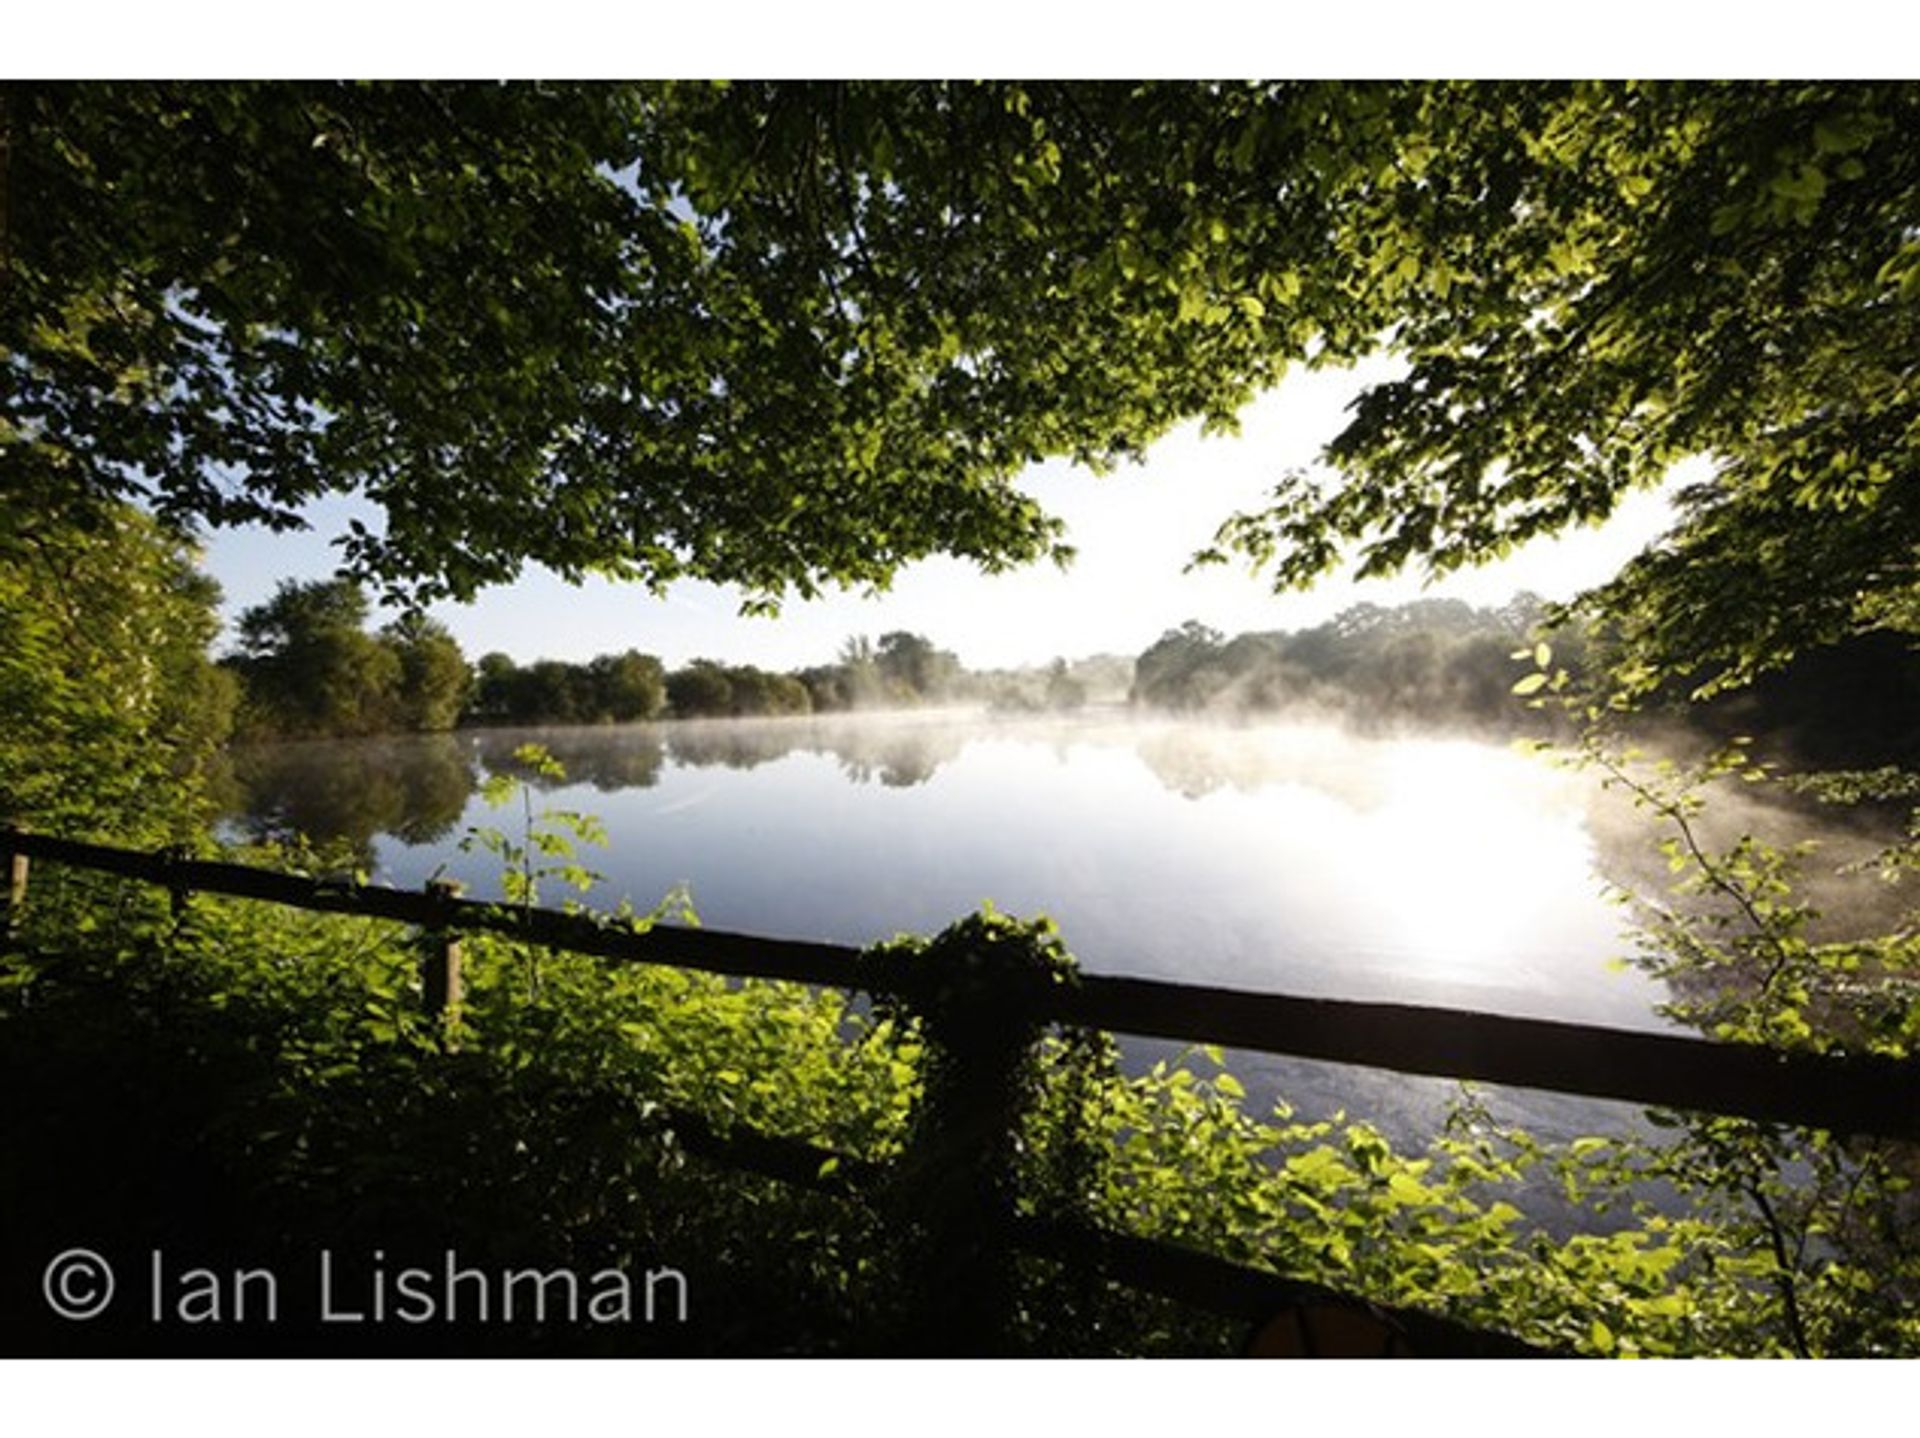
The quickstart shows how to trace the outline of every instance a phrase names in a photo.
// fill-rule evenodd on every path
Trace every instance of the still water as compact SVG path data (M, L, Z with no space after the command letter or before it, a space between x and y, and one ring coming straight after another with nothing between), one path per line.
M538 790L534 807L585 811L604 821L610 844L582 855L604 878L588 902L610 908L625 896L644 909L682 883L707 927L862 944L903 931L930 933L987 901L1012 914L1051 914L1086 970L1308 995L1437 1005L1657 1030L1660 986L1617 960L1631 949L1602 877L1603 804L1594 781L1496 743L1460 738L1365 738L1331 727L1144 721L1099 711L1044 720L919 713L517 731L261 746L238 756L243 793L233 824L255 834L292 828L353 843L379 880L413 887L442 870L479 896L499 893L493 859L457 847L472 826L519 830L520 808L488 809L477 786L524 742L541 742L566 766L567 780ZM1455 1085L1239 1054L1232 1065L1258 1096L1284 1094L1310 1115L1343 1107L1409 1139L1431 1132ZM1533 1095L1503 1097L1500 1105L1548 1136L1630 1119L1630 1109ZM1136 1060L1161 1050L1131 1044Z

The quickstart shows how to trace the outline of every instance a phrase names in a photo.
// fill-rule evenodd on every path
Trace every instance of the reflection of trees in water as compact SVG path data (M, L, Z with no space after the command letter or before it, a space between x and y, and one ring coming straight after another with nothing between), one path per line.
M489 774L512 772L542 788L555 787L555 781L537 779L512 760L513 751L530 741L542 745L563 767L567 777L559 783L584 783L602 793L657 785L667 752L658 726L643 726L560 728L533 730L485 730L473 740L480 762Z
M586 783L601 791L655 786L668 759L680 767L750 770L800 752L832 755L849 781L904 788L924 783L961 751L974 729L970 724L889 721L885 716L847 716L804 720L713 719L618 727L486 730L471 740L486 772L523 771L512 762L513 750L530 741L543 745L566 769L566 783ZM534 780L540 788L554 787L553 781Z
M1301 785L1324 793L1357 810L1371 810L1385 800L1386 788L1376 764L1361 748L1371 741L1335 730L1246 731L1196 724L1134 732L1131 744L1140 760L1164 787L1189 799L1198 799L1223 788L1249 794L1278 783ZM1284 741L1305 734L1326 735L1326 742L1297 746Z
M1169 733L1145 738L1136 746L1137 755L1163 786L1189 799L1198 799L1227 785L1246 792L1270 781L1270 766L1244 752L1229 757L1220 745L1194 742L1189 736Z
M835 756L842 774L855 783L877 783L888 788L909 788L928 782L941 767L958 756L975 730L971 724L937 724L875 725L851 720L812 725L816 736L808 748Z
M838 736L829 747L838 760L842 773L858 784L877 782L886 787L899 788L912 787L929 781L941 766L958 755L966 740L959 731L944 730L937 733L921 730L871 736L864 743L856 730Z
M454 735L439 734L378 741L320 741L242 746L232 751L232 818L254 839L286 838L299 833L317 841L346 841L362 860L371 861L373 838L384 833L410 844L430 844L444 838L458 822L477 780L468 746Z
M797 752L826 754L835 757L843 774L852 782L902 788L924 783L963 749L971 727L944 723L891 723L870 718L853 717L799 722L725 721L669 725L668 752L676 763L691 767L723 766L747 770Z
M685 721L668 727L666 751L676 764L686 767L722 767L748 771L804 747L805 731L812 726L718 720L714 721Z

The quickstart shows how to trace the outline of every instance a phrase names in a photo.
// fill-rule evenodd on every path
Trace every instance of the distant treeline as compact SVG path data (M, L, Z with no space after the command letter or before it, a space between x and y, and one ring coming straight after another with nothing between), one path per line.
M1535 596L1523 593L1497 609L1479 609L1457 600L1422 600L1391 608L1362 604L1347 609L1328 622L1305 630L1244 633L1231 638L1194 621L1166 633L1136 661L1131 698L1136 705L1182 712L1310 712L1366 728L1395 725L1510 730L1526 725L1533 712L1516 700L1512 688L1533 666L1514 654L1531 647L1546 606ZM1582 644L1577 634L1556 637L1556 663L1578 669Z
M669 671L657 657L631 649L580 663L545 659L523 666L499 652L471 664L444 625L414 614L369 631L370 605L360 589L345 581L290 582L240 618L238 648L194 707L223 712L202 726L224 733L228 706L238 739L367 735L484 726L595 725L673 718L784 716L969 703L1011 715L1068 711L1096 702L1183 713L1282 714L1332 719L1361 730L1454 728L1490 733L1545 732L1555 711L1531 708L1514 695L1548 611L1542 599L1525 593L1494 609L1436 598L1390 607L1360 604L1311 629L1225 634L1193 621L1169 631L1136 658L1104 655L1017 670L971 671L925 636L901 631L849 639L831 663L784 673L703 658ZM1897 638L1871 636L1807 654L1733 697L1704 704L1686 701L1683 684L1666 710L1652 704L1639 724L1674 723L1705 734L1772 733L1799 758L1830 764L1901 763L1919 758L1910 717L1920 705L1920 661ZM1604 639L1563 624L1553 633L1553 665L1577 676Z
M1231 638L1194 621L1166 633L1136 660L1130 697L1133 705L1183 713L1282 714L1330 718L1362 731L1397 728L1462 729L1486 733L1550 732L1562 719L1554 707L1534 708L1515 695L1514 686L1536 670L1531 654L1548 617L1546 603L1524 592L1498 608L1476 608L1456 600L1422 600L1390 608L1366 604L1350 607L1325 624L1302 630L1246 633ZM1653 736L1722 740L1740 734L1766 737L1768 752L1795 767L1869 767L1920 764L1920 652L1903 636L1877 632L1806 652L1742 690L1703 701L1693 698L1694 677L1683 676L1667 686L1623 727ZM1577 683L1590 662L1605 667L1607 638L1565 621L1552 629L1551 664Z
M657 657L631 649L581 663L544 659L522 667L505 653L488 653L472 664L443 624L414 614L370 633L368 600L359 588L345 581L283 582L272 598L241 616L238 651L222 663L241 693L234 731L242 740L447 730L458 725L527 726L625 723L665 718L784 716L947 703L981 703L1016 712L1069 708L1124 689L1125 661L1108 656L1074 665L1058 659L1050 668L977 674L924 636L902 631L849 639L833 663L784 673L701 658L670 672Z
M465 722L494 725L585 724L672 718L785 716L934 703L959 698L963 671L958 659L921 636L899 631L882 636L877 645L864 637L849 640L836 663L786 673L702 658L669 672L656 657L631 650L580 664L545 659L523 668L503 653L489 653L478 662L474 692L465 712Z

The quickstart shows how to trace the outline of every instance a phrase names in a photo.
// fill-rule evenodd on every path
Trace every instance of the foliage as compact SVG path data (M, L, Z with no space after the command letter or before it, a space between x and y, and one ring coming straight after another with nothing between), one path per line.
M1901 83L1430 84L60 85L10 87L3 112L14 196L7 237L5 483L37 513L143 492L169 515L295 524L300 505L324 492L361 492L385 517L344 537L354 571L394 587L466 595L537 560L572 578L593 569L661 585L683 575L741 584L759 605L830 583L880 585L913 558L951 552L994 568L1065 551L1056 525L1008 480L1048 454L1105 466L1194 415L1219 426L1294 362L1339 363L1391 346L1406 372L1368 390L1327 454L1338 481L1293 476L1267 511L1231 521L1218 544L1272 564L1281 583L1308 583L1358 545L1364 574L1423 560L1442 572L1605 514L1684 455L1710 455L1714 476L1682 496L1679 529L1581 607L1620 644L1612 680L1630 698L1678 672L1704 691L1742 683L1800 650L1870 629L1915 630L1913 427L1915 90Z
M706 659L697 659L684 668L670 672L666 678L667 701L675 718L732 717L803 714L810 712L812 703L807 687L795 676L770 673L751 665L729 665Z
M466 659L444 627L421 616L401 619L377 636L364 631L370 607L360 586L346 580L281 581L271 599L244 612L239 623L239 652L227 663L241 681L245 695L239 731L247 738L367 735L400 728L448 728L468 683Z
M0 1259L13 1274L39 1267L67 1234L134 1268L149 1251L270 1266L289 1281L281 1324L168 1332L118 1313L77 1338L86 1351L490 1352L829 1352L867 1336L890 1300L887 1236L873 1216L690 1157L668 1112L695 1107L711 1124L822 1138L849 1153L885 1154L906 1103L900 1059L853 1043L868 1025L841 995L550 956L531 1000L517 943L478 935L465 941L466 1003L454 1050L420 1012L415 942L393 926L198 897L177 916L161 896L108 888L50 865L37 875L30 948L9 947L0 968L0 1079L44 1099L0 1114ZM608 1328L465 1325L441 1331L384 1326L375 1335L307 1321L319 1311L308 1283L321 1245L343 1255L384 1252L392 1268L457 1252L467 1265L683 1270L692 1293L690 1323ZM8 1284L0 1309L10 1352L74 1344L74 1329L49 1329L30 1285ZM153 1201L126 1203L130 1181Z
M1418 86L1382 100L1394 154L1347 188L1337 248L1367 249L1373 284L1393 293L1393 346L1407 361L1405 376L1369 390L1327 454L1342 482L1290 478L1270 511L1233 521L1222 542L1273 563L1282 582L1303 583L1333 567L1345 544L1360 543L1362 573L1386 573L1417 557L1440 572L1506 551L1529 537L1604 518L1623 491L1658 483L1675 459L1711 456L1714 474L1681 495L1677 530L1578 606L1620 645L1611 679L1630 698L1677 672L1706 692L1743 683L1798 651L1877 627L1914 632L1915 284L1916 91L1903 83Z
M1327 623L1299 632L1247 633L1231 639L1193 620L1165 634L1137 658L1131 698L1135 704L1177 710L1280 712L1339 718L1361 727L1458 725L1508 733L1526 724L1529 715L1509 698L1516 669L1509 654L1516 643L1529 639L1545 608L1535 596L1523 593L1498 610L1479 610L1455 600L1424 600L1386 610L1371 604L1352 605Z
M1607 512L1690 453L1713 460L1671 535L1585 601L1594 720L1666 692L1710 697L1840 639L1909 646L1920 626L1915 542L1916 91L1902 84L1417 85L33 85L0 89L9 194L0 241L0 621L0 799L63 830L179 838L180 776L219 738L230 696L204 658L214 601L169 523L295 523L314 497L359 492L382 514L344 536L352 573L410 598L467 594L540 561L562 574L737 582L759 606L830 583L881 586L909 560L949 552L994 568L1069 551L1013 475L1048 454L1106 467L1195 415L1218 427L1292 362L1339 363L1391 346L1405 373L1368 391L1327 454L1338 477L1291 476L1268 511L1230 521L1218 542L1305 584L1358 548L1362 572L1453 568ZM7 1251L85 1220L137 1247L184 1233L216 1251L329 1234L407 1247L697 1261L727 1315L689 1347L870 1346L889 1330L908 1247L873 1208L714 1175L678 1149L666 1105L893 1159L922 1140L942 1069L907 1021L822 993L623 969L476 939L466 1026L453 1052L415 1011L410 937L201 899L177 908L38 873L28 929L0 971L0 1085L51 1097L0 1115ZM1092 1043L1017 1037L1022 1199L1595 1353L1915 1353L1911 1153L1678 1114L1664 1145L1585 1138L1558 1154L1471 1111L1424 1156L1398 1155L1366 1124L1249 1116L1231 1077L1179 1063L1126 1079ZM1689 793L1618 772L1676 832L1669 857L1688 892L1648 904L1651 966L1676 987L1675 1012L1728 1040L1909 1052L1914 931L1820 939L1785 858L1750 836L1718 855L1698 840ZM369 636L359 589L288 585L242 626L253 728L301 734L440 724L456 687L446 637L417 622ZM1169 635L1144 677L1187 703L1256 673L1276 697L1324 674L1374 703L1451 669L1439 645L1358 610L1310 636ZM813 680L690 665L676 709L736 713L937 683L931 647L889 635ZM577 870L567 818L535 813L530 788L499 774L494 797L522 799L520 836L483 831L518 903ZM1027 1343L1176 1343L1100 1295L1021 1296ZM1498 1193L1538 1173L1618 1220L1611 1231L1551 1239ZM981 919L921 955L991 942L1065 979L1048 936ZM644 710L672 683L640 663L593 678ZM1542 700L1571 692L1566 646L1520 684ZM567 693L575 666L534 670L538 692ZM481 704L519 680L484 664ZM168 1201L125 1204L129 1172ZM1476 639L1467 673L1508 663Z
M522 668L504 653L490 653L479 660L471 703L463 718L470 723L512 725L627 723L660 717L666 705L665 671L657 657L630 649L620 653L599 655L584 665L544 659Z
M530 916L539 903L542 881L553 879L582 894L604 878L578 862L577 844L606 844L606 826L594 815L548 806L535 811L532 779L555 785L567 780L566 768L542 745L527 743L513 750L513 767L494 770L480 787L484 802L495 810L520 803L522 824L517 837L491 825L470 827L458 846L463 852L477 850L493 855L501 863L501 886L506 901ZM649 913L637 916L625 900L616 918L644 929L668 917L693 926L699 921L684 887L665 896ZM541 994L543 966L551 961L551 951L530 943L524 948L529 996L537 1000ZM578 906L571 900L564 906L571 912Z
M472 685L472 672L458 643L443 625L417 612L410 612L383 629L380 638L396 652L400 662L397 728L418 732L432 732L453 729Z
M487 806L497 809L521 801L523 827L517 841L497 829L472 829L459 845L463 851L478 849L495 856L502 864L502 886L508 902L528 910L538 905L540 880L555 877L577 891L584 892L602 877L575 864L574 842L606 843L604 824L592 816L573 811L547 808L534 812L532 786L510 770L493 772L480 788ZM543 746L529 743L517 747L512 761L533 776L556 783L566 779L565 769ZM545 857L563 860L558 865L539 862Z
M211 85L110 84L10 87L3 117L12 168L6 314L8 492L62 505L141 491L172 515L288 525L314 496L355 491L383 510L384 524L344 536L354 572L416 593L468 595L536 560L571 578L592 570L659 584L684 575L740 584L768 601L786 587L885 583L904 562L939 551L995 567L1062 552L1056 524L1008 481L1027 460L1064 451L1101 461L1134 451L1189 414L1229 415L1271 371L1246 264L1209 237L1224 221L1153 205L1195 158L1163 137L1199 131L1220 106L1190 86L1133 101L1124 92L1003 86ZM1117 295L1114 242L1125 228L1137 282ZM1309 249L1294 212L1265 227ZM1227 115L1281 111L1250 90ZM1212 320L1229 261L1236 307Z
M911 702L937 701L951 695L961 675L961 666L955 654L938 648L924 636L904 631L894 631L881 635L872 659L887 688L889 699L905 699Z
M763 1183L693 1157L676 1141L674 1112L693 1110L723 1133L741 1125L912 1171L944 1072L929 1040L966 1013L964 956L987 944L1041 983L1071 982L1072 966L1052 929L983 913L940 936L883 946L867 962L917 972L954 1000L913 1012L853 1004L842 994L549 955L530 995L514 941L469 935L467 1005L451 1051L418 1010L415 948L394 927L198 897L184 910L50 866L0 987L0 1068L48 1084L46 1104L10 1107L0 1129L5 1189L9 1261L44 1262L23 1236L79 1232L117 1253L153 1245L256 1263L322 1240L428 1254L453 1244L467 1261L669 1263L691 1273L701 1322L689 1332L441 1334L436 1341L470 1353L492 1343L633 1351L888 1351L900 1341L925 1203L901 1211L884 1187L830 1198ZM1011 1070L1020 1107L1013 1200L1027 1213L1084 1219L1564 1347L1601 1354L1916 1352L1908 1163L1899 1154L1720 1120L1673 1117L1681 1143L1586 1137L1558 1150L1501 1126L1471 1097L1425 1153L1403 1154L1364 1121L1255 1116L1215 1050L1122 1075L1104 1036L1044 1036ZM1027 1268L1017 1276L1015 1341L1026 1352L1220 1351L1235 1334L1106 1285ZM1525 1188L1545 1179L1594 1216L1591 1230L1555 1239L1527 1218ZM341 1336L294 1329L242 1340L321 1352ZM142 1175L167 1201L130 1207L115 1200L129 1174Z
M109 835L153 843L189 832L205 803L204 777L211 757L230 729L237 697L228 676L210 663L204 651L217 630L218 587L196 568L193 548L183 537L129 507L103 512L91 528L35 523L9 510L0 528L0 812L64 833Z
M1822 914L1797 893L1812 845L1782 851L1753 833L1743 833L1725 850L1712 851L1698 829L1711 785L1769 783L1771 766L1750 761L1744 738L1689 766L1667 759L1648 762L1632 750L1617 756L1590 737L1579 758L1603 771L1605 785L1624 791L1669 831L1657 845L1674 882L1666 897L1633 892L1641 965L1664 980L1677 995L1668 1012L1718 1039L1792 1048L1906 1055L1920 1039L1920 914L1911 909L1885 933L1856 922L1818 927ZM1877 795L1883 780L1872 780L1866 790Z
M1820 913L1797 893L1810 848L1784 852L1747 832L1719 852L1707 847L1698 826L1711 785L1731 783L1766 784L1770 766L1751 763L1742 739L1690 766L1612 754L1590 737L1583 756L1671 831L1658 845L1675 880L1665 901L1636 892L1642 967L1665 980L1675 998L1666 1008L1675 1017L1722 1040L1831 1053L1856 1052L1911 1058L1920 1039L1920 921L1912 909L1887 932L1856 922L1822 926ZM1669 1114L1661 1120L1685 1135L1648 1166L1650 1172L1727 1210L1725 1228L1759 1254L1755 1271L1776 1287L1785 1346L1795 1353L1896 1350L1920 1295L1920 1214L1911 1195L1915 1171L1910 1145L1854 1140L1742 1121ZM1859 792L1884 794L1883 778L1866 780Z
M916 1117L925 1141L937 1137L925 1128L940 1117L952 1117L955 1105L943 1091L968 1082L960 1071L988 1051L987 1066L998 1074L997 1106L1014 1116L1037 1103L1046 1089L1046 1065L1038 1051L1041 1024L1020 1025L1011 1017L1023 1002L1053 987L1075 983L1078 966L1049 919L1025 922L1000 913L989 904L930 939L906 935L876 946L862 957L864 987L876 988L875 1012L925 1055L920 1082L934 1100ZM1113 1060L1112 1042L1102 1034L1075 1031L1060 1042L1081 1047L1094 1057L1082 1066L1096 1068ZM898 986L910 997L890 992Z
M814 712L831 712L937 703L963 697L971 689L971 678L953 652L941 649L925 636L905 631L895 631L882 635L877 643L862 634L846 640L834 663L801 670L794 675L807 689Z

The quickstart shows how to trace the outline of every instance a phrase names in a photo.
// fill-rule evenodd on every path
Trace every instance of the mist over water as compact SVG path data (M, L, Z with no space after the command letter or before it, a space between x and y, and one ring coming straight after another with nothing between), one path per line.
M1645 1015L1652 993L1604 966L1618 952L1619 911L1602 899L1585 824L1586 783L1495 745L1465 739L1361 739L1329 725L1229 725L1100 714L1017 720L918 712L801 719L466 733L445 737L282 746L258 752L247 773L251 822L367 842L379 876L414 885L443 865L478 895L499 892L489 862L455 847L469 825L517 826L519 813L488 811L471 785L529 738L544 743L568 769L568 782L541 792L542 805L592 812L606 822L611 844L586 856L606 878L596 901L647 903L685 882L704 922L714 927L863 943L901 931L934 931L986 901L1017 914L1051 913L1088 969L1343 997L1450 1003L1621 1023Z
M265 746L241 754L238 827L258 833L291 827L356 843L380 880L413 887L442 869L482 897L500 893L492 860L456 847L469 825L519 829L520 809L488 810L475 787L523 742L541 742L567 767L568 781L537 793L536 806L588 811L605 821L610 846L583 850L583 860L606 877L587 902L610 909L624 896L643 909L683 882L709 927L862 945L900 932L932 933L987 901L1015 915L1050 914L1088 971L1317 996L1436 1005L1639 1029L1661 1029L1659 984L1616 961L1631 952L1625 910L1607 899L1600 842L1620 847L1630 824L1589 774L1562 770L1499 743L1467 738L1360 736L1328 724L1149 719L1095 710L1033 719L931 711L575 729L462 731L453 735ZM1345 1107L1404 1135L1431 1133L1454 1085L1239 1054L1232 1065L1259 1098L1283 1093L1309 1113ZM1515 1113L1546 1133L1589 1130L1600 1113L1632 1109L1530 1095ZM1164 1050L1133 1043L1137 1059Z

